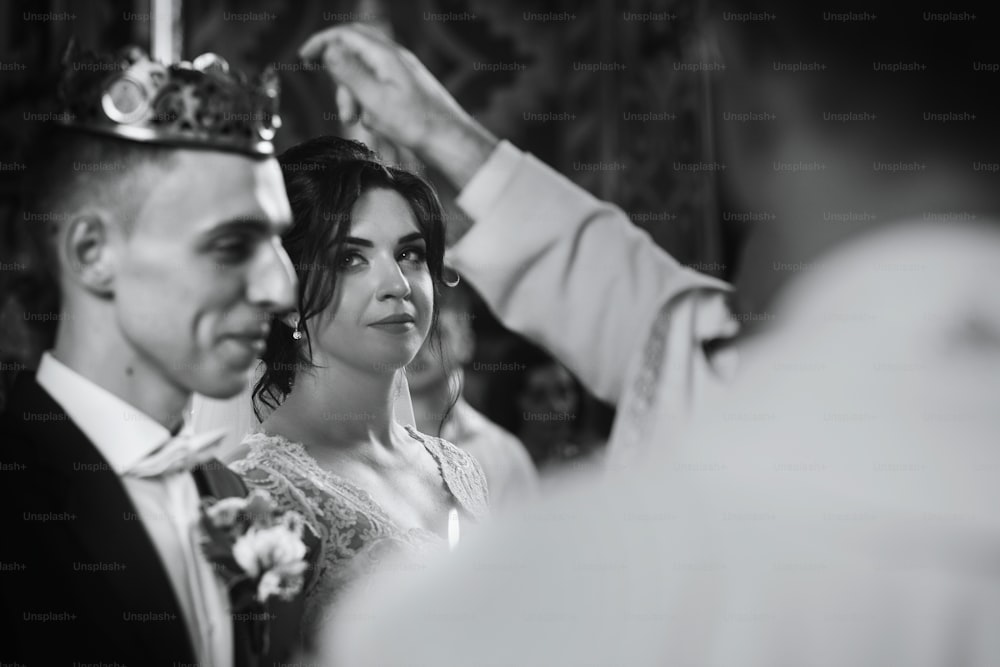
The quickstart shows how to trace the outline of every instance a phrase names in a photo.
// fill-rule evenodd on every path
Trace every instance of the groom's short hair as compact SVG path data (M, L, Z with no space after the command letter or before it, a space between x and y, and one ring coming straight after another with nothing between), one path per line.
M137 142L56 125L37 138L29 151L23 189L21 223L27 226L27 235L44 258L42 263L50 270L58 271L58 255L55 251L54 243L65 223L87 207L98 207L109 212L114 219L108 222L121 225L126 233L131 229L143 201L160 176L171 168L176 150L168 146Z

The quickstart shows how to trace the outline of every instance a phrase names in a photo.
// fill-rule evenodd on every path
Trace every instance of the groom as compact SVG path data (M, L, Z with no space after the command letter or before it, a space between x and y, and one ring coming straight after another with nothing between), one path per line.
M259 663L250 639L262 619L232 612L225 587L200 549L199 500L246 494L242 481L211 456L212 437L195 442L180 433L183 413L193 391L220 398L238 393L263 346L273 316L292 307L296 279L278 237L290 222L290 209L270 140L275 127L276 88L264 79L255 87L228 73L228 64L212 55L202 56L189 66L163 67L133 49L114 58L89 58L67 66L60 87L64 126L50 128L36 150L24 216L31 224L60 288L61 300L55 346L43 356L37 374L21 373L0 421L4 526L14 531L3 539L5 640L0 648L3 663L243 666ZM270 643L275 658L286 656L296 618L291 607L271 616Z

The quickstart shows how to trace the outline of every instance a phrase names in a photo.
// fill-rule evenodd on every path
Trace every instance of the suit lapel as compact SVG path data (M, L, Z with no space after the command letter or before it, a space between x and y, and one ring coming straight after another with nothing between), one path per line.
M237 496L247 496L247 487L240 477L219 460L214 458L194 468L192 472L199 494L202 498L211 497L218 499Z
M119 598L124 618L136 619L149 618L158 622L135 622L136 629L148 646L182 646L194 658L194 652L180 605L155 546L116 475L111 471L115 484L107 481L73 485L67 500L79 516L75 526L77 540L92 562L121 562L126 565L124 571L108 577L110 592Z
M65 510L75 516L68 529L72 557L82 562L119 564L110 574L94 574L103 578L102 589L115 599L121 610L121 620L129 632L139 636L150 652L150 665L172 656L194 663L194 653L180 606L159 555L120 479L96 448L66 415L62 408L29 376L20 382L10 409L17 411L48 413L57 417L25 429L34 443L38 462L52 478L53 492L65 491Z

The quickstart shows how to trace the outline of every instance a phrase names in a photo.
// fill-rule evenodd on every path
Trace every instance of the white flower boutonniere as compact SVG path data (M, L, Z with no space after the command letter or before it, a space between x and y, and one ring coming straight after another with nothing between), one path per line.
M204 532L202 547L206 556L223 578L227 586L233 611L251 620L252 637L255 653L265 653L268 644L267 617L264 605L272 596L288 601L301 591L308 564L306 560L307 548L302 539L304 522L301 515L293 511L282 513L269 495L263 490L255 490L247 496L203 501L201 522Z

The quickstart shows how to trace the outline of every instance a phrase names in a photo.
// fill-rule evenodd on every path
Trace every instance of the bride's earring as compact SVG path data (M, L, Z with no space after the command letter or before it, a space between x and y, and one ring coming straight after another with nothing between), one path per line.
M460 282L461 278L457 271L447 264L442 267L442 280L445 285L450 288L456 287Z
M303 332L299 329L300 324L300 320L296 318L294 330L292 334L292 338L297 341L303 339Z

